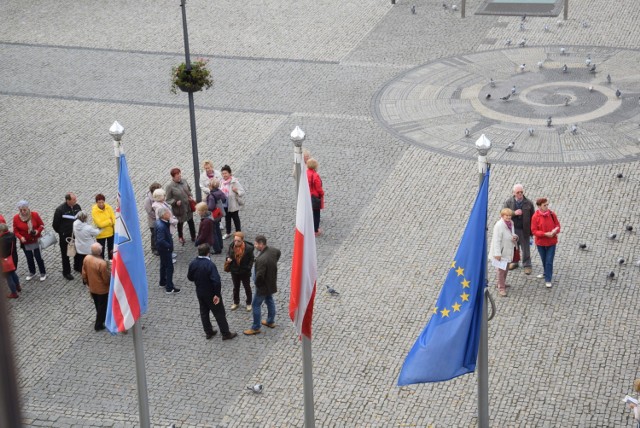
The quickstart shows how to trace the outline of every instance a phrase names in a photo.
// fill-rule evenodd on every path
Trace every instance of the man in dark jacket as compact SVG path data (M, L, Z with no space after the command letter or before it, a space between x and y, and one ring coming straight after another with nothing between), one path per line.
M211 339L217 332L212 326L210 318L210 312L213 314L222 334L222 340L227 340L232 339L238 335L230 332L222 299L221 290L221 280L217 268L210 258L210 246L206 243L198 245L198 256L189 264L187 277L190 281L194 282L196 287L196 293L199 303L201 320L207 339Z
M59 236L59 243L61 254L63 270L63 276L68 280L73 280L74 278L71 272L70 260L67 254L67 238L72 237L73 231L73 224L76 219L76 215L81 211L81 207L77 203L77 197L74 193L70 192L65 195L65 202L56 208L53 219L52 227ZM82 270L82 263L84 256L78 253L74 257L74 270L80 273Z
M518 242L516 245L520 245L522 263L524 267L524 272L527 276L532 273L530 253L531 219L535 211L533 203L524 196L524 190L522 184L516 184L513 188L513 196L506 200L504 204L504 208L510 208L514 213L512 219L515 232L518 237ZM518 262L509 264L509 270L515 269L518 265Z
M273 296L277 291L277 266L281 253L279 249L268 247L266 237L261 234L255 237L254 248L259 252L255 257L255 266L254 281L256 288L252 303L253 317L253 324L251 328L243 332L247 335L254 335L260 333L261 324L271 328L276 328L275 320L276 310ZM267 321L261 321L261 308L263 301L267 306Z
M174 272L172 255L174 247L170 227L169 221L171 217L171 211L165 207L158 209L158 218L155 229L156 233L156 248L159 253L160 259L160 273L159 286L165 288L167 294L175 294L181 291L173 285L173 273Z

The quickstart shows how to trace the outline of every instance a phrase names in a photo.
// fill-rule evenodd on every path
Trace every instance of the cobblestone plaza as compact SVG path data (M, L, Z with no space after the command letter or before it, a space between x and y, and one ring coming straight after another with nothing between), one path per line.
M228 341L204 339L193 284L186 281L187 264L197 254L192 246L179 247L174 279L182 294L167 295L157 286L159 261L151 252L144 234L150 308L142 321L152 426L189 427L298 427L303 425L301 348L288 317L289 277L295 210L291 132L297 124L308 134L304 144L317 159L327 197L318 242L318 287L312 327L316 426L359 427L472 427L477 425L477 376L473 373L448 382L396 387L403 359L426 324L458 244L478 187L475 141L483 132L492 141L489 222L492 226L514 183L523 183L528 198L548 197L562 225L552 289L534 277L543 270L536 250L532 251L534 276L515 270L509 274L509 298L496 297L493 271L488 275L498 312L489 324L490 418L494 427L623 427L633 425L622 399L640 374L637 335L640 245L640 170L640 61L637 1L570 0L570 17L528 17L521 30L519 16L475 15L483 0L467 0L465 17L436 1L389 0L213 2L191 0L186 5L192 58L207 57L215 82L212 89L195 94L199 159L229 165L248 191L246 207L239 216L249 240L261 233L280 250L277 328ZM0 214L11 219L21 198L49 224L66 191L74 191L85 210L99 191L115 204L116 172L109 128L116 119L125 127L124 146L140 211L146 190L154 180L166 185L171 167L179 167L194 188L187 96L169 93L171 67L184 60L180 1L57 2L8 0L0 3L0 136ZM93 331L94 306L81 280L63 279L58 247L45 250L48 280L25 282L26 262L20 253L21 298L7 302L14 338L24 424L28 426L80 427L133 427L139 425L132 335L113 336ZM232 285L217 256L231 331L250 328L251 313L229 310ZM258 382L265 386L260 396L246 389ZM588 55L597 66L595 74L584 63ZM326 293L326 285L340 291L338 298ZM515 85L516 95L501 101Z

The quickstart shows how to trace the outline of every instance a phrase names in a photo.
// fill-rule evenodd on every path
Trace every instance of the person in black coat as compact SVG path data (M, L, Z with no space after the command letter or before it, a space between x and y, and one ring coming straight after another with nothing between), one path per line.
M17 298L19 297L17 293L21 291L21 287L19 283L19 278L16 272L18 257L16 249L16 238L14 234L8 230L8 226L2 222L0 225L0 256L2 259L12 257L14 269L9 271L10 270L1 272L5 277L11 293L6 296L9 298Z
M237 336L237 333L231 333L226 319L226 315L221 293L221 280L217 268L210 258L210 246L206 243L198 245L198 256L189 264L187 278L196 284L196 293L199 303L201 320L207 339L211 339L217 332L212 326L210 318L210 312L213 314L222 334L222 340L227 340L232 339Z
M63 276L68 280L73 280L74 278L71 272L70 258L67 255L67 238L72 237L73 231L73 225L77 214L81 211L81 207L77 202L77 196L70 192L65 195L65 202L56 208L53 219L52 227L59 236L59 243L61 254L63 270ZM77 253L74 257L74 270L81 273L82 267L83 255Z
M180 293L180 289L174 286L173 279L173 275L174 271L172 255L174 246L170 228L171 211L168 208L162 207L157 210L158 219L155 226L156 238L156 248L159 253L160 259L160 271L159 286L164 287L167 294L175 294Z
M246 308L247 312L252 311L252 292L250 282L251 272L254 260L254 256L253 252L254 248L252 244L244 240L244 232L235 232L233 241L230 245L226 260L229 265L229 270L231 274L233 285L233 303L230 310L235 310L239 307L240 295L240 284L242 283L246 296Z

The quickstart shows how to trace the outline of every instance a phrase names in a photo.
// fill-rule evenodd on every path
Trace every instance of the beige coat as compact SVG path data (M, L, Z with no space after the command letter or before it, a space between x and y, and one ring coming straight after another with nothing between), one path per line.
M489 255L491 259L496 256L500 256L501 260L505 260L509 262L513 260L515 243L513 242L512 237L516 236L513 226L513 222L510 230L502 218L494 225Z

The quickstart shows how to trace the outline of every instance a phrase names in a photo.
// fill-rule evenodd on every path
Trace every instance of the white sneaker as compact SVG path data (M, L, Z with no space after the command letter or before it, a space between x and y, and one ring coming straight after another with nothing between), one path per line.
M45 274L41 275L40 276L40 281L45 281L47 277L47 275Z
M224 240L228 239L228 238L232 235L228 234L225 233L222 238Z
M552 283L550 282L546 282L545 285L547 288L552 288Z
M29 281L34 278L35 274L31 274L31 273L27 275L25 279L27 280L25 281Z
M237 304L232 304L230 308L233 312L235 310L240 306Z
M246 305L246 310L247 312L251 312L252 310L252 306L250 305Z
M172 259L172 263L175 264L177 261L177 259Z
M544 274L540 274L535 277L538 279L544 279Z

